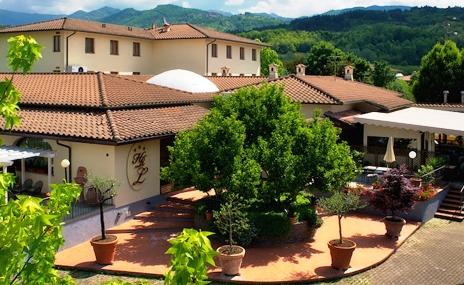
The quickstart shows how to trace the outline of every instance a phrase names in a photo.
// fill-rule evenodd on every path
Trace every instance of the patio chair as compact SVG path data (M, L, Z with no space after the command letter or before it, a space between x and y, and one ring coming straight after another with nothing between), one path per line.
M30 191L31 187L32 189L33 183L32 179L26 179L22 186L21 187L20 193L26 192Z
M43 182L41 181L37 181L32 188L31 193L33 195L40 195L43 187Z

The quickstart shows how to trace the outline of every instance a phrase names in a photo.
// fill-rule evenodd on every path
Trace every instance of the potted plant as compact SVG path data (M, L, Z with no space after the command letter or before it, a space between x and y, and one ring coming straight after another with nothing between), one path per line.
M371 204L376 208L383 210L387 215L383 220L386 227L386 235L391 238L397 239L400 235L402 228L406 222L406 220L396 215L399 211L408 212L414 204L416 195L418 188L412 186L410 180L404 176L408 174L407 168L403 165L398 168L390 170L380 177L380 183L381 187L378 189L374 189L371 198Z
M245 249L235 243L238 238L239 232L252 232L251 226L244 210L244 208L235 195L229 195L227 200L221 207L219 211L214 211L214 222L221 234L226 237L228 244L217 248L219 265L220 265L224 274L231 276L238 275L239 273L242 262L245 255Z
M331 215L337 215L338 219L339 238L329 241L328 244L330 251L332 262L332 267L336 269L347 270L349 267L352 255L356 247L356 243L348 239L344 239L342 233L342 227L341 220L351 211L364 207L364 204L358 195L341 191L337 191L330 197L320 199L319 204L322 209L327 213Z
M114 235L110 235L106 234L105 224L104 217L104 213L103 209L106 202L113 198L116 194L117 181L113 179L99 177L97 176L91 176L86 184L86 188L92 188L96 191L97 195L99 208L100 212L100 217L101 235L92 238L90 242L93 248L96 257L96 261L98 264L105 265L112 264L114 260L116 245L119 239Z

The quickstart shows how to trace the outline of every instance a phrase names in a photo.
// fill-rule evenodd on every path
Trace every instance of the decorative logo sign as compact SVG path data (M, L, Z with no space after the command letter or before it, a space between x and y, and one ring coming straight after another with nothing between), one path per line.
M146 179L149 172L147 157L147 151L146 147L142 144L133 144L130 150L127 161L127 173L128 181L130 185L133 190L141 190Z

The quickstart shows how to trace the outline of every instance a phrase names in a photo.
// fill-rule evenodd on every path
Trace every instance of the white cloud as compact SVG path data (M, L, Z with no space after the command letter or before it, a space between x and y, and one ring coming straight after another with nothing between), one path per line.
M181 4L182 7L187 8L191 8L192 7L190 3L187 1L183 1Z
M237 6L241 5L246 1L244 0L226 0L225 3L225 5L230 6Z
M309 16L322 13L334 9L340 9L358 6L387 5L426 6L424 5L441 7L456 6L462 6L464 1L462 0L332 0L328 1L314 0L259 0L258 2L250 7L240 10L240 12L258 12L275 13L283 16L292 17Z

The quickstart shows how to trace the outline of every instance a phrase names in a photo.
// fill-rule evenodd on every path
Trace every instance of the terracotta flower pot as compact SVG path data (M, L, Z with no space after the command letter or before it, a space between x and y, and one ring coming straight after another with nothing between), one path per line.
M345 270L349 268L353 252L356 247L356 243L352 241L347 239L343 239L343 243L339 245L339 239L335 239L328 242L328 246L330 251L332 262L331 266L336 269Z
M93 248L95 255L97 264L106 265L113 264L114 259L115 255L116 247L118 240L117 236L113 235L106 235L106 239L104 240L101 239L101 236L94 237L90 242Z
M223 274L231 276L238 275L240 270L243 259L245 255L245 249L242 247L236 245L232 246L232 253L229 252L230 246L226 245L221 247L217 248L219 265L221 266Z
M386 235L391 238L396 239L399 237L403 227L406 223L406 220L400 217L399 217L388 216L383 219L386 229Z
M422 180L421 178L417 178L413 177L414 178L410 178L410 181L413 187L421 187Z

